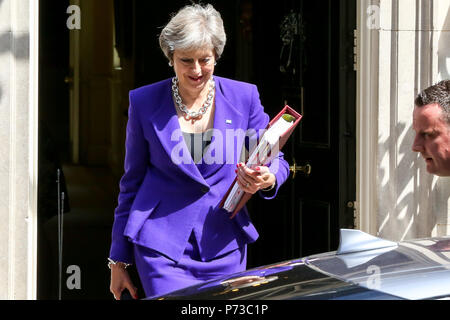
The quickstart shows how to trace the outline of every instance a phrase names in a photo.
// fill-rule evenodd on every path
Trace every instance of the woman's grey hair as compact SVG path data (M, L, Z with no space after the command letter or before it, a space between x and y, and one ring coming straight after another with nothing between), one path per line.
M173 52L176 50L187 50L208 48L214 50L217 60L222 55L226 41L226 36L222 19L220 13L209 4L205 6L198 4L194 4L183 7L178 13L172 17L168 24L164 27L159 37L159 43L162 50L166 57L171 61L173 60Z

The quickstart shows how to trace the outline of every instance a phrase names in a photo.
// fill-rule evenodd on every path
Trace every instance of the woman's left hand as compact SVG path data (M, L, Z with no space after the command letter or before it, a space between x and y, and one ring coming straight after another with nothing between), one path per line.
M259 166L252 168L247 167L244 163L239 163L236 170L237 176L237 182L241 189L246 192L253 194L262 189L265 189L270 187L276 182L276 178L274 174L270 172L268 166Z

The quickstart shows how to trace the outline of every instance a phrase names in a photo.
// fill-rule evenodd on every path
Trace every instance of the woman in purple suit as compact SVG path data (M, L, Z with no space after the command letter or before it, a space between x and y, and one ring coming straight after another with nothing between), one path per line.
M123 290L128 289L133 297L137 299L137 291L126 270L127 265L135 264L147 297L161 295L199 282L246 269L246 246L259 237L244 206L232 220L229 213L219 205L236 175L239 186L246 192L270 199L274 198L280 186L289 175L289 168L281 153L268 165L251 169L243 164L245 156L242 152L269 122L269 117L264 111L255 85L214 76L214 68L224 49L226 38L220 14L210 5L202 6L197 4L184 7L170 21L160 34L160 46L175 73L174 77L131 91L126 142L125 171L120 183L118 205L115 211L109 260L111 275L110 290L118 300Z

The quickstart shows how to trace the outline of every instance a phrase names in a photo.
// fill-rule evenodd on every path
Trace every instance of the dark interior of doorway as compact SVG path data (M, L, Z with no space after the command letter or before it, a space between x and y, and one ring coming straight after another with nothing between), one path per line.
M58 299L57 235L55 229L55 217L57 210L56 171L65 165L70 167L70 155L68 89L63 79L67 76L69 61L69 31L66 27L68 0L40 0L40 71L39 106L39 192L38 215L39 219L38 244L38 299ZM282 18L291 12L292 8L298 8L300 1L288 0L278 1L276 5L269 6L263 2L251 0L219 0L210 2L222 13L228 38L226 49L215 70L218 75L254 83L258 86L265 111L273 117L283 104L280 69L280 25ZM61 187L67 186L64 207L68 213L84 205L94 204L92 219L84 224L81 220L78 232L66 233L64 238L67 243L72 242L71 248L79 248L71 262L69 254L64 256L64 272L70 264L81 266L82 274L82 290L63 290L62 299L112 299L109 289L109 275L105 261L109 248L110 225L95 222L95 211L100 203L93 193L71 194L70 190L88 189L89 185L96 184L109 192L105 197L105 203L101 203L103 209L113 211L118 190L117 177L110 176L108 168L94 168L98 175L93 175L88 164L84 164L80 171L66 173L61 179ZM135 87L173 76L157 44L157 35L160 29L167 21L169 13L174 12L191 1L129 1L115 0L115 6L128 9L117 15L116 22L119 52L135 56ZM277 229L287 219L281 218L274 223L260 216L283 216L286 205L286 197L290 197L289 181L277 200L261 204L252 198L249 206L261 238L249 248L248 266L253 267L296 257L297 253L284 245L293 246L294 237L284 242L287 236L284 229ZM322 21L309 21L310 25ZM343 12L332 12L338 16ZM337 18L336 25L340 23Z

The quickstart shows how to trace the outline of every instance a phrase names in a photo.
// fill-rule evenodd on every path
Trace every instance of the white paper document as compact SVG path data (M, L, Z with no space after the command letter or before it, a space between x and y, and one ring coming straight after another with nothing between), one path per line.
M277 154L272 154L271 150L274 151L275 147L278 143L280 137L295 123L295 118L282 116L274 123L270 126L264 134L256 147L251 154L246 164L250 168L262 165L265 165L271 161L273 157L277 156L278 152L273 152ZM226 200L225 200L223 208L229 212L233 212L241 199L245 192L241 189L237 183L235 183Z

